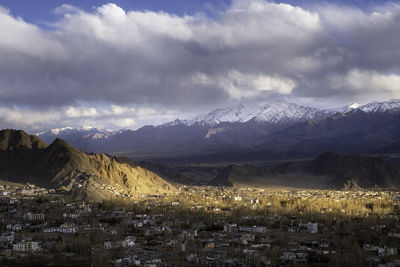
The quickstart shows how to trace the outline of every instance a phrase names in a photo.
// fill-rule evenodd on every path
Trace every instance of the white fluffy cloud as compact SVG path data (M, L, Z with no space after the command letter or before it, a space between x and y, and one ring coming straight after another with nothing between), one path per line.
M355 94L359 94L363 96L360 98L364 101L383 100L387 100L387 98L400 98L400 75L394 74L385 74L377 72L378 71L368 70L352 69L344 76L338 76L332 77L331 82L331 87L335 89L335 90L339 89L346 88Z
M23 108L11 107L10 108L4 107L0 107L0 123L3 127L1 128L13 128L36 129L40 129L42 128L44 121L47 125L51 125L56 122L62 118L60 111L52 109L45 111L46 112L40 111L35 111Z
M15 83L17 77L6 67L0 74L3 79L1 91L9 90L4 96L8 101L42 105L44 101L56 104L60 103L65 104L78 100L88 101L97 100L125 103L148 101L154 103L168 105L204 104L210 101L219 102L240 96L248 97L257 94L250 92L232 92L232 83L236 82L237 76L233 73L249 73L248 78L257 75L261 77L282 77L282 81L290 79L290 73L280 73L273 65L286 69L289 60L298 54L306 53L325 38L319 22L318 14L284 4L277 4L258 1L244 4L238 2L221 14L220 20L213 20L202 17L190 16L181 17L165 13L126 11L114 4L103 5L92 12L87 12L65 5L56 10L58 14L62 14L62 18L54 24L54 31L45 31L18 18L14 18L8 11L1 9L0 28L5 37L0 40L1 52L8 58L2 62L4 66L11 61L18 73L26 76L26 83ZM180 84L179 80L186 80L197 73L205 73L215 82L207 87L199 87L193 84ZM268 86L268 91L281 92L282 86ZM187 94L192 94L195 101L187 101ZM273 64L278 58L281 51L284 58ZM258 90L256 81L253 90ZM51 98L41 101L46 96ZM26 90L28 83L30 88Z
M375 71L361 71L356 69L350 71L346 79L347 86L356 90L370 90L378 92L381 91L386 91L389 93L393 94L397 97L400 97L400 75L390 74L382 74Z
M60 17L57 21L44 29L12 15L12 11L0 7L0 104L3 114L9 112L16 117L15 121L26 120L36 121L33 115L42 116L46 121L42 125L50 126L52 121L76 124L91 123L97 125L109 123L113 127L136 127L146 123L152 124L170 119L170 110L174 115L193 114L241 100L262 100L282 95L301 99L305 98L328 102L344 99L348 101L362 101L366 99L399 97L397 85L400 72L400 27L400 5L390 4L379 6L370 12L346 6L323 5L307 8L258 0L237 0L213 19L204 15L182 16L161 12L125 10L115 4L107 4L87 11L68 5L62 5L53 12ZM32 115L18 117L19 112L26 112ZM21 127L35 127L27 123L21 123ZM10 121L0 114L1 122Z
M93 117L97 115L97 110L94 108L78 107L76 107L71 106L67 108L65 112L66 116L72 118L89 117Z

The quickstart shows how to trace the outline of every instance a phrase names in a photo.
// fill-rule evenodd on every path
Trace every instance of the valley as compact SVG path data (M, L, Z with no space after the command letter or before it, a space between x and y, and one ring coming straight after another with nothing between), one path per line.
M68 266L335 266L376 266L380 264L395 265L399 263L400 213L400 169L398 151L388 144L383 151L376 148L396 140L399 115L397 108L389 105L389 111L367 105L342 112L324 111L278 102L271 106L263 106L264 114L242 106L231 109L221 109L191 121L178 121L158 126L149 126L133 131L102 131L91 127L57 129L45 134L30 135L21 130L6 129L0 132L0 264L15 266L40 266L44 264ZM289 112L279 112L280 105ZM271 121L261 123L256 117ZM374 104L384 107L388 104Z
M356 0L134 0L93 1L51 0L22 1L0 0L0 267L293 267L400 267L400 2L395 0L366 1Z
M76 201L58 192L31 186L8 185L0 185L0 226L2 230L0 237L0 261L2 265L22 266L27 263L38 266L46 263L65 266L150 266L210 266L232 264L250 266L288 266L304 264L311 266L373 266L379 263L397 264L400 233L399 220L400 191L354 190L345 191L329 190L311 190L244 188L218 188L206 186L179 186L177 192L160 195L139 196L133 199L121 198L114 200L104 200L100 203Z
M294 266L375 266L379 264L395 265L399 263L400 213L400 171L396 155L344 155L328 152L313 158L249 162L194 162L171 159L163 161L136 161L127 157L85 152L77 149L57 137L49 146L38 137L19 130L0 130L1 179L0 184L0 265L23 266L29 264L33 266L51 265L64 266Z

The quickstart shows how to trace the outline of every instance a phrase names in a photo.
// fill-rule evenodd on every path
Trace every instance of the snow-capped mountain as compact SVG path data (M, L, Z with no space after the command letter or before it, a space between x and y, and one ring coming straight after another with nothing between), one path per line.
M335 108L331 109L332 111L336 112L345 113L358 109L360 106L360 104L356 103L351 103L351 104Z
M371 112L378 113L387 112L391 113L395 113L400 112L400 99L392 99L392 100L380 102L376 101L363 105L357 108L357 110L361 110L368 113L373 113Z
M379 102L376 101L363 105L356 103L352 103L342 107L331 109L321 109L313 107L309 107L280 100L270 103L256 104L239 104L231 107L216 109L204 115L199 116L192 120L184 121L175 120L174 123L182 123L188 125L192 125L197 123L204 124L215 125L224 122L247 122L251 120L255 120L261 122L277 123L286 122L291 122L322 119L332 115L338 112L345 113L358 110L366 112L400 112L400 98L387 101Z
M215 157L223 159L245 155L256 159L280 156L284 157L299 156L312 156L325 151L334 151L342 153L373 153L380 151L392 153L400 151L399 125L400 113L400 100L392 100L383 102L373 102L360 106L355 103L340 108L327 110L281 101L256 105L244 103L231 107L215 110L191 120L177 120L156 126L146 126L136 130L126 130L114 131L99 129L92 127L69 128L71 127L54 129L38 134L46 143L50 143L57 137L61 138L79 148L88 152L117 153L141 160L162 157L204 157L210 153L215 153ZM235 150L237 154L230 152Z
M197 117L193 120L188 122L189 124L202 123L206 123L212 125L218 124L224 122L247 122L251 120L255 120L261 122L266 122L275 124L285 122L292 122L310 120L321 119L326 117L335 113L333 110L324 110L312 107L307 107L284 101L276 101L276 102L260 104L256 105L252 104L241 104L231 107L221 109L217 109L207 114Z
M179 125L188 125L190 124L189 121L185 120L176 119L176 120L161 124L162 125L158 125L158 127L169 127Z
M90 136L107 136L115 132L115 131L110 130L106 129L100 129L95 127L87 126L82 126L77 128L69 127L57 128L51 129L48 131L35 134L38 136L45 135L63 136L62 135L78 133L85 134L89 137Z
M206 114L202 115L190 120L182 120L178 119L156 126L162 128L171 127L179 125L183 125L190 126L194 125L211 126L226 122L233 123L244 123L253 120L259 122L264 122L272 124L286 123L288 122L292 123L310 120L319 120L333 115L338 112L343 113L360 110L369 113L386 112L395 113L400 112L400 99L395 99L381 102L376 101L363 105L356 103L332 109L321 109L313 107L309 107L280 100L275 102L258 104L249 103L216 109ZM101 129L89 126L84 126L77 128L67 127L61 128L57 128L44 132L35 134L47 141L51 141L58 137L70 140L75 138L99 140L106 139L123 132L127 130L122 130L114 131L106 129Z
M118 131L114 131L106 129L99 129L94 127L88 126L84 126L77 128L67 127L50 129L49 131L38 133L36 135L44 140L45 142L50 143L57 138L61 138L66 140L81 139L88 139L99 140L106 139L122 131L122 130Z
M35 135L49 134L58 135L62 135L68 133L74 133L78 132L82 133L105 132L112 132L111 130L101 129L89 126L83 126L76 128L70 127L56 128L48 130L50 131L42 132Z

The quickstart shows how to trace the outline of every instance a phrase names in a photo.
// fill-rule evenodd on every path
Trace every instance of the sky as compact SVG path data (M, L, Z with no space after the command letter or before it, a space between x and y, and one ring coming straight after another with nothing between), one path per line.
M257 0L225 0L213 1L191 0L152 0L88 1L39 0L35 1L0 0L0 128L18 128L33 133L53 128L89 126L111 129L136 129L147 124L158 124L180 118L184 120L217 108L242 103L262 102L285 99L296 103L324 108L341 106L355 102L363 104L372 101L382 101L400 97L400 1L358 0L336 1L288 0L284 2Z

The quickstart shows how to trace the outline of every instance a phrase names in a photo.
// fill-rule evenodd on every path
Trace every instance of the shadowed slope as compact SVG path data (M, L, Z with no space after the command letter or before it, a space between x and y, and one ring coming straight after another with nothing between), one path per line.
M367 188L375 187L392 188L400 186L400 169L396 166L380 157L370 157L355 155L339 155L331 152L327 152L312 160L297 162L287 162L277 165L270 169L266 169L249 165L232 165L226 168L210 182L210 185L223 186L253 186L257 185L314 188L342 188L347 185L352 184Z
M106 197L126 195L124 196L143 194L157 194L164 193L176 189L156 174L139 166L134 167L124 163L119 163L115 158L102 154L88 154L69 145L64 141L60 139L56 139L52 144L48 146L37 137L27 135L24 131L6 130L0 132L0 142L1 146L0 155L2 160L0 174L1 179L17 182L28 182L36 184L40 186L56 188L62 188L82 197L89 197L94 194L97 198L102 195Z

